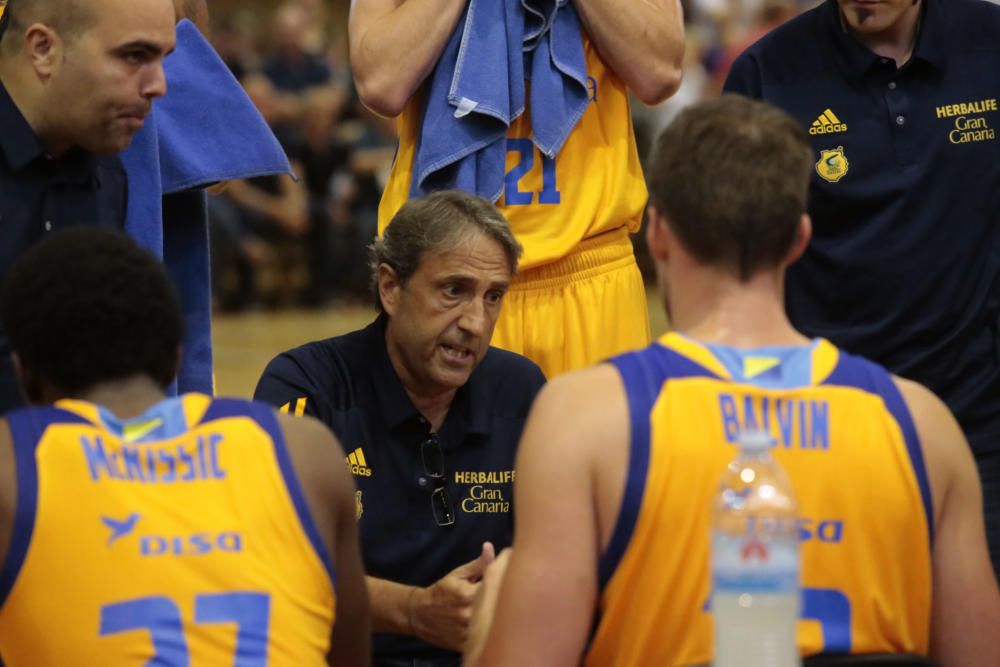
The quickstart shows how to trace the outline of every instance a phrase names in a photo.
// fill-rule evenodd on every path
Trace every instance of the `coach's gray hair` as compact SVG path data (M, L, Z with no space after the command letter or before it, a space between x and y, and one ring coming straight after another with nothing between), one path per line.
M512 276L516 273L517 264L523 250L510 229L508 222L492 203L480 197L457 191L441 191L428 196L407 201L392 219L382 235L369 246L371 277L377 307L382 310L378 287L378 268L384 264L393 269L403 286L416 271L425 254L449 252L472 233L483 234L497 242L503 250Z

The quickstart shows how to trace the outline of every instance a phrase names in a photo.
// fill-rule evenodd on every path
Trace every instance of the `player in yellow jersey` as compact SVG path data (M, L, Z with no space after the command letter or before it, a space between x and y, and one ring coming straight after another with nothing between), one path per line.
M239 667L369 665L368 605L357 541L353 488L337 441L317 421L282 416L263 404L191 394L166 400L163 392L177 370L182 323L178 301L160 264L121 234L96 228L76 228L52 235L23 256L11 270L2 296L2 314L29 407L9 412L0 423L0 627L0 652L7 667L235 665Z
M710 517L719 482L742 430L764 430L775 440L774 454L789 474L800 504L802 611L797 635L802 654L930 654L944 667L994 667L1000 663L1000 597L986 552L980 485L968 447L952 415L932 393L820 339L808 340L792 328L783 309L783 271L805 250L811 231L805 211L808 180L814 161L805 133L791 117L765 104L730 95L684 111L659 140L655 153L648 238L668 310L677 329L646 349L556 380L540 393L519 449L514 547L489 569L468 659L474 665L680 666L709 663L713 656L713 622L710 607Z
M554 160L544 157L532 143L531 107L510 126L507 136L505 190L497 203L524 249L518 276L509 290L492 344L528 356L550 377L649 343L646 295L627 234L638 230L647 194L631 124L628 90L648 104L664 100L679 86L683 44L683 24L678 0L570 0L580 18L591 102ZM353 0L350 22L351 65L362 101L376 113L398 117L398 153L378 212L380 233L409 196L428 79L467 6L469 0Z

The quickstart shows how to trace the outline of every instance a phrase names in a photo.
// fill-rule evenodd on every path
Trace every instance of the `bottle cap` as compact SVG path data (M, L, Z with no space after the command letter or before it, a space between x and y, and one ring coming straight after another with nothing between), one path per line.
M760 453L773 447L775 440L767 433L760 431L745 431L740 434L738 441L742 450L748 453Z

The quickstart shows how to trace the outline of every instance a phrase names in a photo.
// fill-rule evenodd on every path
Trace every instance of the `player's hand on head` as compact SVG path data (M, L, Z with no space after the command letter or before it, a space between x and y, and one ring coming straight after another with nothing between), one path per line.
M485 572L496 557L492 543L486 542L477 558L456 568L435 583L425 588L417 589L411 601L410 618L414 635L434 645L456 651L461 651L467 638L474 600Z

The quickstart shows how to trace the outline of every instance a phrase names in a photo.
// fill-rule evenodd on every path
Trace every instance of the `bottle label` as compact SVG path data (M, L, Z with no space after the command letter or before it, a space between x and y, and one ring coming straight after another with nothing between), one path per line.
M734 536L716 532L713 536L713 583L715 592L775 594L796 593L799 583L799 547L797 539L784 537L761 540L752 535Z

